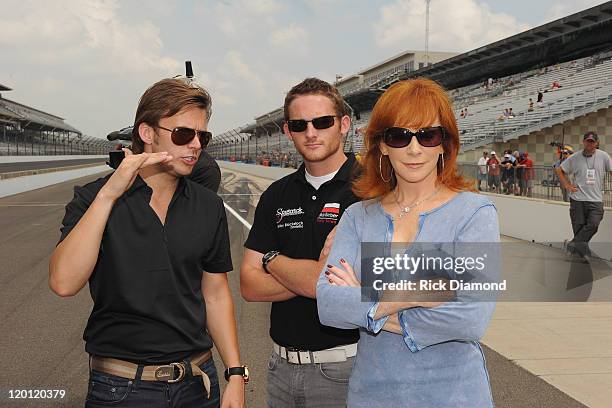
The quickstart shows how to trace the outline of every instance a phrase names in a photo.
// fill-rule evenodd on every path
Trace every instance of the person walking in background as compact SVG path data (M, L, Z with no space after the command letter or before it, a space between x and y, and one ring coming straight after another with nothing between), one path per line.
M596 132L590 131L583 135L583 149L570 156L557 167L556 171L562 185L570 192L570 217L574 236L567 245L567 249L571 254L581 257L590 257L590 250L588 244L597 231L604 214L603 201L604 176L612 170L612 159L608 153L597 149L599 138Z
M486 189L488 190L488 179L487 181L488 174L487 170L488 152L483 151L483 156L479 158L477 165L478 165L477 172L477 180L478 190L482 192L482 183L484 180Z

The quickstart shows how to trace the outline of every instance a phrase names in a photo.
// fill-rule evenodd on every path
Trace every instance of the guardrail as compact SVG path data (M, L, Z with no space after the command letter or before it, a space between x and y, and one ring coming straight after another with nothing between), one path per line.
M460 173L466 177L474 179L476 184L481 190L501 194L523 196L558 201L569 201L568 195L565 189L561 188L559 180L552 166L534 166L531 168L511 168L506 170L502 168L498 176L494 176L487 174L479 181L478 177L480 165L475 164L461 163L457 165ZM606 173L604 180L604 185L603 194L605 207L612 207L612 174Z

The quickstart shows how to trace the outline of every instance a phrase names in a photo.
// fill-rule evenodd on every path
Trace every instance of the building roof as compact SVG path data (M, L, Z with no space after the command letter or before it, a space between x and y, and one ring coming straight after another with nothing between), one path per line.
M4 120L21 124L22 128L27 129L31 129L43 131L66 131L81 134L82 132L70 125L64 122L63 118L4 98L0 98L0 115Z

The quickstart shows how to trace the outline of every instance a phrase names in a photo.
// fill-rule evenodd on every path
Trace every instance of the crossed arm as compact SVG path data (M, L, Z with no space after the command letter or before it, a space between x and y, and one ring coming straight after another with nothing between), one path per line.
M275 302L288 300L296 296L302 296L316 299L316 287L320 272L325 264L335 233L335 227L329 234L320 255L319 260L301 259L296 259L283 255L278 255L267 265L268 273L264 270L261 261L263 254L251 249L245 249L240 271L241 293L244 299L248 301Z

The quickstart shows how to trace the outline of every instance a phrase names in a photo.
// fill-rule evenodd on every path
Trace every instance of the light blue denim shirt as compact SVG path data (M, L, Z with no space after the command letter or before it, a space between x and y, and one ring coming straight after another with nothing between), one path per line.
M328 283L323 271L317 284L317 299L320 321L325 325L341 328L360 328L360 337L355 365L349 383L348 407L417 407L422 408L465 407L476 408L493 406L488 375L482 350L477 340L483 336L494 309L494 302L447 302L435 308L412 308L401 311L398 315L404 336L380 330L386 319L372 320L378 303L362 300L360 288L335 286ZM420 214L415 242L456 242L499 243L499 230L497 212L492 202L484 196L462 191L440 207ZM344 258L354 269L357 277L361 279L361 242L392 242L393 222L391 216L384 211L378 199L354 203L345 212L340 221L328 260L329 264L340 266L339 258Z

